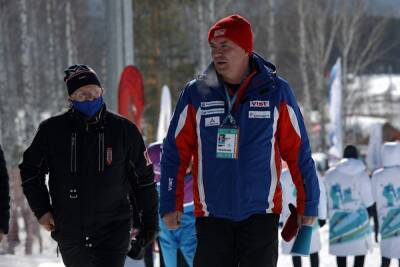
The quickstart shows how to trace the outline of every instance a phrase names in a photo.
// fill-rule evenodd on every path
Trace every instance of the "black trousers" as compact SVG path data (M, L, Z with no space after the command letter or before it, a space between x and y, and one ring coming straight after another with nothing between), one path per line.
M309 259L310 257L310 263L311 267L318 267L319 265L319 253L317 252L310 254ZM292 260L293 264L294 267L301 267L302 265L301 257L299 256L292 256Z
M390 258L382 257L381 260L381 267L389 267L390 265L391 260ZM397 266L400 266L400 259L398 259L399 263L398 263L399 265Z
M123 267L125 262L126 256L126 252L113 252L101 250L90 249L85 247L79 246L70 246L68 247L60 248L61 256L62 254L63 261L66 267Z
M354 265L354 267L364 267L365 255L358 255L360 256L355 256ZM336 258L337 262L337 266L340 267L346 267L347 265L347 257L343 257L339 256L337 257Z
M67 242L64 240L59 240L58 243L63 261L66 267L123 267L125 262L126 256L128 249L130 237L130 220L113 223L99 230L100 231L97 236L81 242Z
M277 265L278 253L278 225L279 215L273 214L256 214L240 222L236 222L226 219L211 217L202 217L196 219L197 246L194 261L194 267L274 267Z

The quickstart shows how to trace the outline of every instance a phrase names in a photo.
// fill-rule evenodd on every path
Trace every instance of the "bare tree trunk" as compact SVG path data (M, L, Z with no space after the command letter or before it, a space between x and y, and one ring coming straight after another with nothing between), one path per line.
M31 139L37 126L40 122L41 116L40 116L42 111L47 110L51 102L50 97L43 99L41 99L37 96L41 95L45 95L47 88L43 86L47 81L43 72L36 73L32 70L41 69L43 65L43 57L41 48L44 45L40 43L42 33L40 31L44 28L39 16L42 8L43 8L44 1L35 1L35 7L31 7L31 2L27 2L28 14L29 21L28 28L29 35L31 48L30 47L31 55L31 65L29 69L31 73L32 81L32 85L35 92L34 97L32 100L33 107L36 109L35 114L28 114L27 118L34 118L33 125L34 130L27 133L28 139L32 140Z
M208 43L208 30L212 25L215 21L215 0L206 1L202 0L198 0L197 3L197 13L198 19L199 35L198 33L199 39L200 59L199 63L197 67L197 72L200 73L206 69L210 61L211 56L210 53L210 49Z
M216 18L215 9L215 0L210 0L208 1L209 7L209 13L208 11L209 16L209 20L211 23L215 23ZM209 26L211 26L210 24Z
M26 233L25 246L25 254L27 255L31 255L32 253L33 244L34 238L34 221L32 220L31 211L26 201L25 200L21 210L21 214L24 221L25 229Z
M306 39L307 41L306 46L310 52L306 54L307 62L313 73L313 78L315 79L316 91L315 97L318 104L318 108L321 116L320 121L321 128L320 141L322 151L326 151L326 112L325 110L326 106L327 86L324 75L327 68L329 59L331 55L334 42L340 23L337 9L335 1L331 0L327 1L311 0L297 3L303 5L304 10L300 10L300 13L311 14L319 14L317 15L306 15L304 16ZM304 77L301 79L305 79L308 77ZM310 101L312 102L311 97L310 95Z
M276 46L277 44L275 34L275 0L268 0L267 3L267 7L268 25L267 29L268 39L267 45L268 55L269 60L274 64L276 64Z
M23 198L22 189L20 185L19 172L18 168L15 167L9 170L10 178L10 193L11 197L10 222L10 227L7 240L8 240L8 246L7 251L10 255L15 253L15 247L20 244L18 220L19 214L18 210L19 210L24 200Z
M304 115L306 123L309 127L310 118L309 118L312 107L309 78L308 75L308 70L307 59L308 51L306 29L306 15L305 0L298 0L297 10L299 17L299 34L300 46L299 69L301 76L302 87L304 107Z
M18 219L18 210L12 207L11 206L10 213L10 225L9 232L7 236L7 253L10 254L15 254L15 247L19 244L20 244L19 232Z
M77 54L75 42L74 43L73 37L76 31L75 28L75 21L71 6L71 2L67 0L66 5L65 11L66 21L65 26L66 42L67 54L68 54L67 58L67 62L68 66L72 65L77 63Z
M123 12L123 19L124 17L123 23L122 21L124 31L123 33L124 45L123 43L124 50L123 57L124 55L123 62L123 67L127 65L133 65L135 64L134 55L134 49L133 20L133 13L132 0L125 0L122 2Z
M56 74L57 70L57 65L55 51L55 29L53 20L54 6L54 0L46 0L46 22L48 30L48 74L48 78L47 82L50 86L52 90L51 91L51 104L50 109L54 114L58 109L58 101L57 101L60 97L60 91L62 90L57 90L57 85L59 81Z
M6 63L6 59L5 55L6 53L6 49L5 45L7 36L6 32L7 26L6 27L7 19L7 11L5 7L0 10L0 88L8 88L7 75ZM5 128L4 119L6 103L5 94L0 94L0 141L3 145L3 135L5 132Z
M39 245L39 252L42 253L43 251L43 245L38 222L35 217L27 202L28 201L24 201L24 204L21 211L25 226L26 233L25 250L25 254L28 255L32 254L34 241L37 240Z
M198 73L204 71L207 65L206 51L207 37L207 23L204 12L205 13L203 5L204 5L204 1L200 0L202 1L197 1L198 24L199 26L199 36L200 40L199 43L200 55L200 59L198 69Z
M382 56L388 50L382 49L384 31L387 24L387 19L380 19L378 22L371 25L366 25L367 9L367 4L366 0L357 0L349 2L345 0L341 0L341 24L338 45L342 58L342 102L344 108L342 126L343 132L346 133L347 125L347 114L352 113L355 107L349 104L353 100L348 91L348 78L350 73L355 77L368 66ZM344 133L344 141L348 137ZM389 44L387 49L391 49Z
M158 66L158 62L160 58L161 53L160 26L160 12L161 12L159 3L156 2L158 1L151 1L155 3L153 3L153 7L151 9L151 27L152 39L154 40L150 49L152 50L152 59L150 65L150 67L152 75L151 79L154 83L155 84L151 84L158 90L161 88L160 73Z
M66 67L67 61L66 53L65 49L66 45L65 38L66 34L65 32L66 28L65 23L66 19L65 16L66 2L64 1L61 2L53 0L50 0L50 4L52 19L51 18L54 42L54 52L55 75L54 88L52 88L53 95L57 102L54 106L56 112L60 111L60 108L65 106L65 94L66 96L64 85L62 81L64 76L63 71Z
M20 48L21 52L20 59L22 78L23 95L22 97L24 101L24 108L26 116L24 123L25 127L25 131L22 137L24 144L27 144L31 134L35 132L35 125L37 125L37 114L35 106L35 89L33 85L32 66L32 39L29 34L29 30L28 25L29 25L27 4L26 0L19 0L20 8L20 15L21 39Z

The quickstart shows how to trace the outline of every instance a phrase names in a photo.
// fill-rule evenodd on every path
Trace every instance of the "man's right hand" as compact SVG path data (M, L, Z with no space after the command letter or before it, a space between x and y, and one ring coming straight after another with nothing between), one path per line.
M51 212L46 212L39 220L39 224L43 226L47 231L54 231L55 227L54 220Z
M2 241L4 234L4 233L0 228L0 243Z
M176 211L172 212L164 214L162 218L165 224L169 230L175 230L180 227L180 221L182 214L183 213L179 211Z

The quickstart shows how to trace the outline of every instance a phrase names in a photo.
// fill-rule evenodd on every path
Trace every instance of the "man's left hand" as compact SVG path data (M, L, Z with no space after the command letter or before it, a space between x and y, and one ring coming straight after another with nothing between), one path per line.
M145 224L143 228L144 229L140 229L138 234L134 237L137 241L137 243L144 247L145 247L149 244L154 240L155 240L158 235L159 231L159 230L158 226L156 226L149 224Z
M297 223L300 228L301 226L302 225L312 225L317 218L316 216L307 216L299 214L297 216Z

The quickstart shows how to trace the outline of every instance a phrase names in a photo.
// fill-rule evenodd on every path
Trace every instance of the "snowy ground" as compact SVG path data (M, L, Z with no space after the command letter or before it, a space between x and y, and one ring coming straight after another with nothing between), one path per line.
M23 255L21 247L17 252L16 255L0 255L0 267L63 267L61 257L57 258L56 251L56 244L49 238L45 243L45 252L42 254L37 254L30 256ZM380 265L380 260L379 245L375 244L373 249L370 254L367 254L365 266L368 267L375 267ZM325 245L320 253L320 266L327 267L336 266L335 257L328 254L328 246ZM280 254L278 261L278 267L286 267L291 266L291 258L288 256ZM125 267L142 267L144 266L142 262L127 260ZM324 245L328 243L328 230L326 226L321 230ZM308 258L303 258L303 266L310 266L309 263ZM351 258L348 262L348 266L352 266L353 259ZM397 266L397 261L392 261L391 266Z

